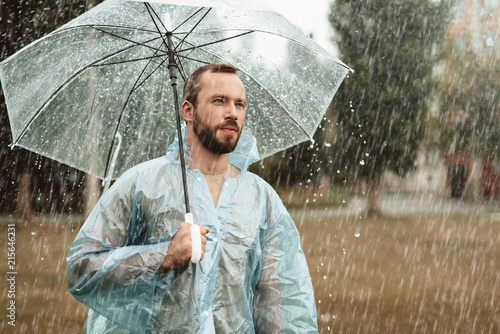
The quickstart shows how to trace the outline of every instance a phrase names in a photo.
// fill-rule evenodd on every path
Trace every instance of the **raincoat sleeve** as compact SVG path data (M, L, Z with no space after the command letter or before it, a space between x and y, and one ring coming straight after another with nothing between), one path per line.
M260 277L256 287L254 302L254 321L257 333L318 333L316 309L312 284L304 253L301 249L298 232L292 219L278 198L278 213L269 225L265 235L264 258Z
M172 279L173 273L160 274L160 268L166 254L169 243L141 244L140 237L143 232L141 225L141 213L136 210L138 206L134 198L134 178L128 173L116 182L98 203L83 226L70 248L67 259L68 283L70 291L74 297L111 321L135 333L145 333L151 329L169 283Z

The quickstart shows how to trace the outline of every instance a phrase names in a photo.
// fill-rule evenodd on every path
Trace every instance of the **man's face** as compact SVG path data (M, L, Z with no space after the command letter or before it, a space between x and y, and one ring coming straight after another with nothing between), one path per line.
M237 75L229 73L220 73L204 72L200 79L201 88L198 95L197 105L195 107L193 118L193 128L194 132L204 146L213 152L219 154L229 153L234 151L240 136L245 116L246 100L245 88Z

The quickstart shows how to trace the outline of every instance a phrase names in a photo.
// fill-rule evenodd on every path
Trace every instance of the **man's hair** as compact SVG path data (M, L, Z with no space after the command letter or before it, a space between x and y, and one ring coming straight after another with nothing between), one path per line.
M194 107L196 107L198 95L200 88L200 78L203 73L208 71L214 73L228 73L237 74L238 71L237 68L229 64L207 64L196 69L186 80L183 91L183 100L186 100L193 104Z

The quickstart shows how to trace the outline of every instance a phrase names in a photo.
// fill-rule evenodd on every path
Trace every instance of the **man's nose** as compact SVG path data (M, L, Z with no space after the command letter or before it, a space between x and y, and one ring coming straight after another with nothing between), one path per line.
M238 117L238 113L237 106L233 104L228 104L228 107L226 111L225 118L228 119L232 119L236 120Z

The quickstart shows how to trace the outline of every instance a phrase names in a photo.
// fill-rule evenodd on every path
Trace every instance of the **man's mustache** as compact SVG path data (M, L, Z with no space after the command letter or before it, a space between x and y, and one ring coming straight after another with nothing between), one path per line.
M230 119L225 121L216 128L219 130L220 130L226 127L234 127L236 131L236 132L240 132L240 128L238 124L235 120Z

